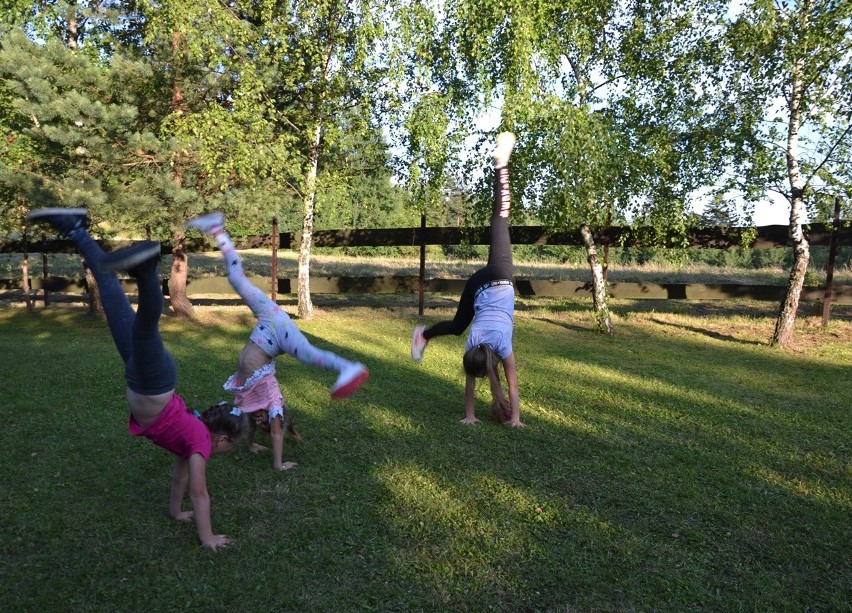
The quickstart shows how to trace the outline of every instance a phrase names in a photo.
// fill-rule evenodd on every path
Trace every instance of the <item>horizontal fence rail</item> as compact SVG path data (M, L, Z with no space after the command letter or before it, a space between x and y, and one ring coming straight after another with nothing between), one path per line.
M490 231L489 227L466 228L427 228L330 230L314 231L312 238L313 246L320 247L368 246L372 247L433 245L488 244L490 240ZM691 248L706 248L727 249L741 247L744 238L756 231L756 237L747 245L752 248L773 248L790 246L789 227L785 225L770 225L753 228L726 228L716 227L693 229L686 238L686 243L681 246L681 239L672 234L658 238L663 245ZM510 226L511 244L583 246L584 242L578 229L570 231L551 231L542 226ZM596 242L613 246L650 246L648 238L654 231L648 228L612 227L594 232ZM836 231L839 245L845 246L852 245L852 227L843 227L839 224L836 230L833 224L814 223L804 227L806 237L812 245L828 245L832 234ZM299 249L301 238L301 233L281 233L279 245Z
M608 283L608 294L616 299L744 300L767 301L781 301L786 293L786 286L746 284L704 284L621 282ZM416 293L419 289L420 277L387 275L372 277L310 277L311 293L324 294L367 293ZM521 296L560 297L591 297L591 282L563 281L515 278L514 282L517 294ZM239 298L225 277L207 277L187 280L187 293L188 297L215 296L226 299ZM43 278L33 277L30 281L30 290L83 295L87 292L85 281L53 277ZM423 288L430 293L461 294L466 279L425 279ZM11 298L21 293L22 283L16 279L0 279L0 298ZM852 305L852 285L834 286L832 303L840 305ZM278 278L277 293L283 295L296 295L298 279ZM823 299L824 287L803 287L801 300L817 302ZM271 279L267 277L251 277L257 287L270 287ZM127 292L135 293L135 282L121 280ZM162 280L164 294L168 296L168 281Z
M490 229L486 227L466 228L450 227L335 230L319 230L312 234L313 247L371 247L432 245L489 244ZM790 246L789 229L787 225L771 225L754 228L726 228L716 227L695 229L688 234L684 245L674 234L656 238L658 243L672 247L729 249L742 247L744 237L757 233L746 246L759 249ZM553 232L541 226L510 226L512 244L582 246L583 242L578 230ZM603 245L631 247L655 247L647 240L652 230L645 228L613 227L595 232L595 240ZM76 253L72 241L59 239L0 241L0 253ZM833 224L814 223L802 226L811 245L828 245L834 233L839 246L852 246L852 227L844 227L843 223ZM243 249L269 247L273 241L270 234L232 237L237 247ZM283 232L278 235L280 248L299 249L302 233ZM189 252L209 251L210 243L204 238L188 238L184 243ZM113 249L128 245L132 241L103 241ZM172 243L162 242L163 254L171 253Z

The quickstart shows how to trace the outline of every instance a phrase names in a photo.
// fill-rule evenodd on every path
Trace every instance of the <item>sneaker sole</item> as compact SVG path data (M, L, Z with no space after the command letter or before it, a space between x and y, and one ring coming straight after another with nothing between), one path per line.
M121 270L127 270L161 253L161 249L160 245L153 245L150 247L135 253L129 254L125 257L112 261L101 261L100 266L100 270L104 272L113 272Z
M85 208L43 208L28 212L27 218L31 220L35 220L51 216L87 216L89 211Z
M355 393L367 380L369 377L369 371L366 368L346 384L330 393L333 399L343 399L348 397Z
M214 226L222 227L224 223L224 218L222 214L210 213L209 214L201 215L187 221L184 225L188 228L195 229L205 233Z
M426 344L425 343L419 353L419 357L415 355L416 340L418 336L418 332L422 333L423 330L425 330L425 326L417 326L413 332L411 346L411 356L415 363L420 364L422 360L425 349Z

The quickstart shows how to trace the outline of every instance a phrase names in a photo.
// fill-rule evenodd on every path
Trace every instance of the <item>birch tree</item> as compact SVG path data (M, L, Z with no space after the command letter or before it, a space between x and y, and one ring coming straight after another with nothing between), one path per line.
M727 41L730 54L729 104L728 112L732 125L739 129L737 159L739 173L730 185L740 188L747 198L754 201L771 191L782 195L790 205L789 233L794 255L785 296L779 308L771 344L787 348L792 344L797 313L810 255L810 247L803 230L809 208L817 204L816 193L826 186L838 193L849 193L852 180L847 156L852 142L852 3L831 0L773 1L745 2L741 12L730 22Z
M594 250L593 233L614 222L628 220L666 230L683 226L690 197L714 178L722 158L715 153L711 136L720 127L707 119L715 98L706 94L713 84L724 2L699 0L573 1L544 2L451 0L446 3L441 38L455 53L446 66L451 73L461 67L461 73L442 79L446 87L454 87L460 79L467 83L469 104L501 103L500 129L517 131L520 141L513 158L513 193L549 225L562 228L590 226L584 242ZM605 296L602 268L591 266L596 296ZM601 331L612 332L604 303L595 301Z

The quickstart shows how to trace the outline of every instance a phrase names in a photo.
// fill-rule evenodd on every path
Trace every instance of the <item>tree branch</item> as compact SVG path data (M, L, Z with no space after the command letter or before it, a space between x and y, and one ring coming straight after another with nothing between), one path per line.
M852 124L847 126L847 127L830 148L823 159L810 174L808 178L805 182L805 190L808 187L813 179L824 165L829 161L836 148L843 142L845 138L852 130Z

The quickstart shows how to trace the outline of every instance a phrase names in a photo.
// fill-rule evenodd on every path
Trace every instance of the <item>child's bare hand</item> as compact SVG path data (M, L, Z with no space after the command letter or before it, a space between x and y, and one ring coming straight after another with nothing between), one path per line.
M233 542L224 535L213 535L207 539L203 542L203 546L213 551L224 548L231 544Z
M292 469L298 465L296 462L284 462L280 467L276 467L277 470L283 471Z
M254 443L248 447L248 449L251 453L256 454L262 451L266 451L268 448L264 446Z
M513 428L525 428L525 424L524 424L519 420L514 420L506 422L506 426L507 425Z
M193 511L181 511L172 517L178 521L190 521L193 517Z
M480 422L477 418L473 417L467 417L461 420L460 419L460 423L467 425L472 425L480 423Z

